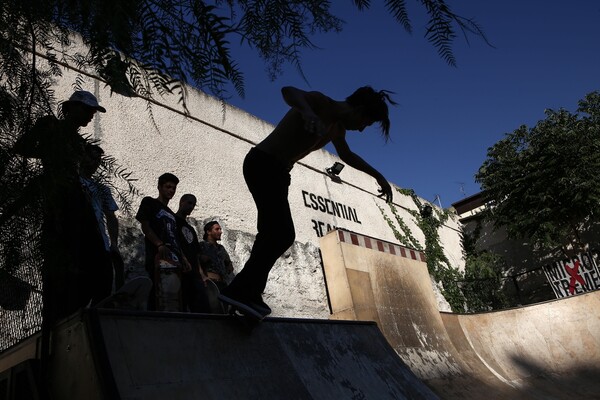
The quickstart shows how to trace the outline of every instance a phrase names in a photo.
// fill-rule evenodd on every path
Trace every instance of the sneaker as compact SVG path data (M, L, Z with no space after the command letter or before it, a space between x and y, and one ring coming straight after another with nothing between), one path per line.
M260 313L265 317L270 314L272 313L272 311L270 307L262 300L262 296L258 296L257 298L253 298L248 304L253 308Z
M265 317L263 314L252 306L249 302L247 303L237 299L234 299L221 293L218 295L218 299L224 303L232 307L245 315L251 317L261 320Z

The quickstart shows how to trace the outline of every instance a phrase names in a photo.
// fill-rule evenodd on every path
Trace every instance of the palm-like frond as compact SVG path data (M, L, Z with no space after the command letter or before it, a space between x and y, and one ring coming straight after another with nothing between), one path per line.
M41 170L38 163L17 156L10 150L18 137L28 130L39 117L52 114L56 101L52 87L65 65L73 66L107 84L112 91L127 96L141 96L147 99L147 112L153 120L152 99L156 95L175 94L186 112L186 83L209 91L223 99L229 95L226 88L230 83L238 95L244 96L243 64L236 62L230 46L233 37L254 48L265 62L269 76L274 79L288 62L303 76L301 58L302 50L317 47L311 40L315 33L342 30L343 21L331 13L331 0L215 0L211 2L198 0L3 0L0 4L0 272L15 275L27 270L39 276L40 254L39 250L40 206L37 180ZM420 0L430 17L425 35L448 63L456 65L450 46L455 36L454 28L486 38L481 29L474 21L454 14L443 0ZM137 194L131 174L118 165L117 161L108 157L98 178L112 185L124 211L128 211L129 200ZM404 0L386 0L385 5L392 15L408 32L412 31ZM62 51L70 45L75 31L87 47L85 52ZM370 0L353 0L351 4L359 10L369 9ZM39 321L34 318L26 325L34 328ZM81 77L76 77L74 88L81 84ZM5 345L1 336L0 349Z
M370 1L368 0L353 0L353 2L359 10L361 10L368 9L370 6Z
M471 33L481 37L489 46L490 44L482 29L474 20L457 15L451 10L444 0L420 0L426 9L430 18L426 29L425 38L437 48L440 55L449 65L456 66L456 60L453 54L451 46L452 42L455 38L456 34L453 24L456 24L467 39L467 33Z
M242 40L252 46L267 63L267 71L272 80L281 73L282 67L285 63L290 62L302 73L300 58L300 49L315 47L309 36L317 32L340 31L342 26L342 20L330 14L330 1L297 1L268 0L264 1L238 1L243 15L238 26Z
M404 0L386 0L385 5L397 22L401 24L408 33L412 33L412 26L409 19L407 10L406 9L406 5Z

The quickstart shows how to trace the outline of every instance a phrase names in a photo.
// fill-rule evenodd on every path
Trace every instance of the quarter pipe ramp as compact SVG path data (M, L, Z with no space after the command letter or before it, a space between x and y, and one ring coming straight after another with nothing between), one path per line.
M574 297L503 311L468 315L439 313L424 256L417 251L345 231L333 231L321 239L321 249L333 317L337 319L375 321L390 344L410 369L443 399L544 399L600 398L600 290Z

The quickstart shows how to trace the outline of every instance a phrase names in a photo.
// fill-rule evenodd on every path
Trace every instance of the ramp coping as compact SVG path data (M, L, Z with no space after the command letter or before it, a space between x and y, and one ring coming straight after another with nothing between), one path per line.
M229 320L236 317L231 316L228 314L190 313L188 312L170 312L148 311L138 311L96 308L86 310L89 312L94 312L100 315L108 315L138 317L182 318L191 319L198 319ZM339 320L307 318L281 317L265 317L261 323L294 323L317 324L358 325L378 325L375 321Z
M342 242L394 255L419 261L426 262L426 258L424 253L418 250L399 245L353 232L344 230L337 230L339 239Z

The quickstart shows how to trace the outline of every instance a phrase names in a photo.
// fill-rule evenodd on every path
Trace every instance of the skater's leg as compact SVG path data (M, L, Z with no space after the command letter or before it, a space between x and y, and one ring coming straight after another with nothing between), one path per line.
M265 288L270 270L279 257L293 244L295 237L294 226L287 197L290 180L289 172L274 160L254 148L248 155L244 163L244 176L256 204L258 213L257 220L258 233L254 242L250 257L243 268L224 292L224 294L231 294L240 298L245 298L249 300L259 298Z
M255 197L258 211L258 233L252 248L251 254L243 269L239 272L234 281L239 283L241 281L253 291L249 294L260 294L264 291L270 270L279 257L292 245L295 237L293 222L286 196L271 196L271 192L264 195Z

